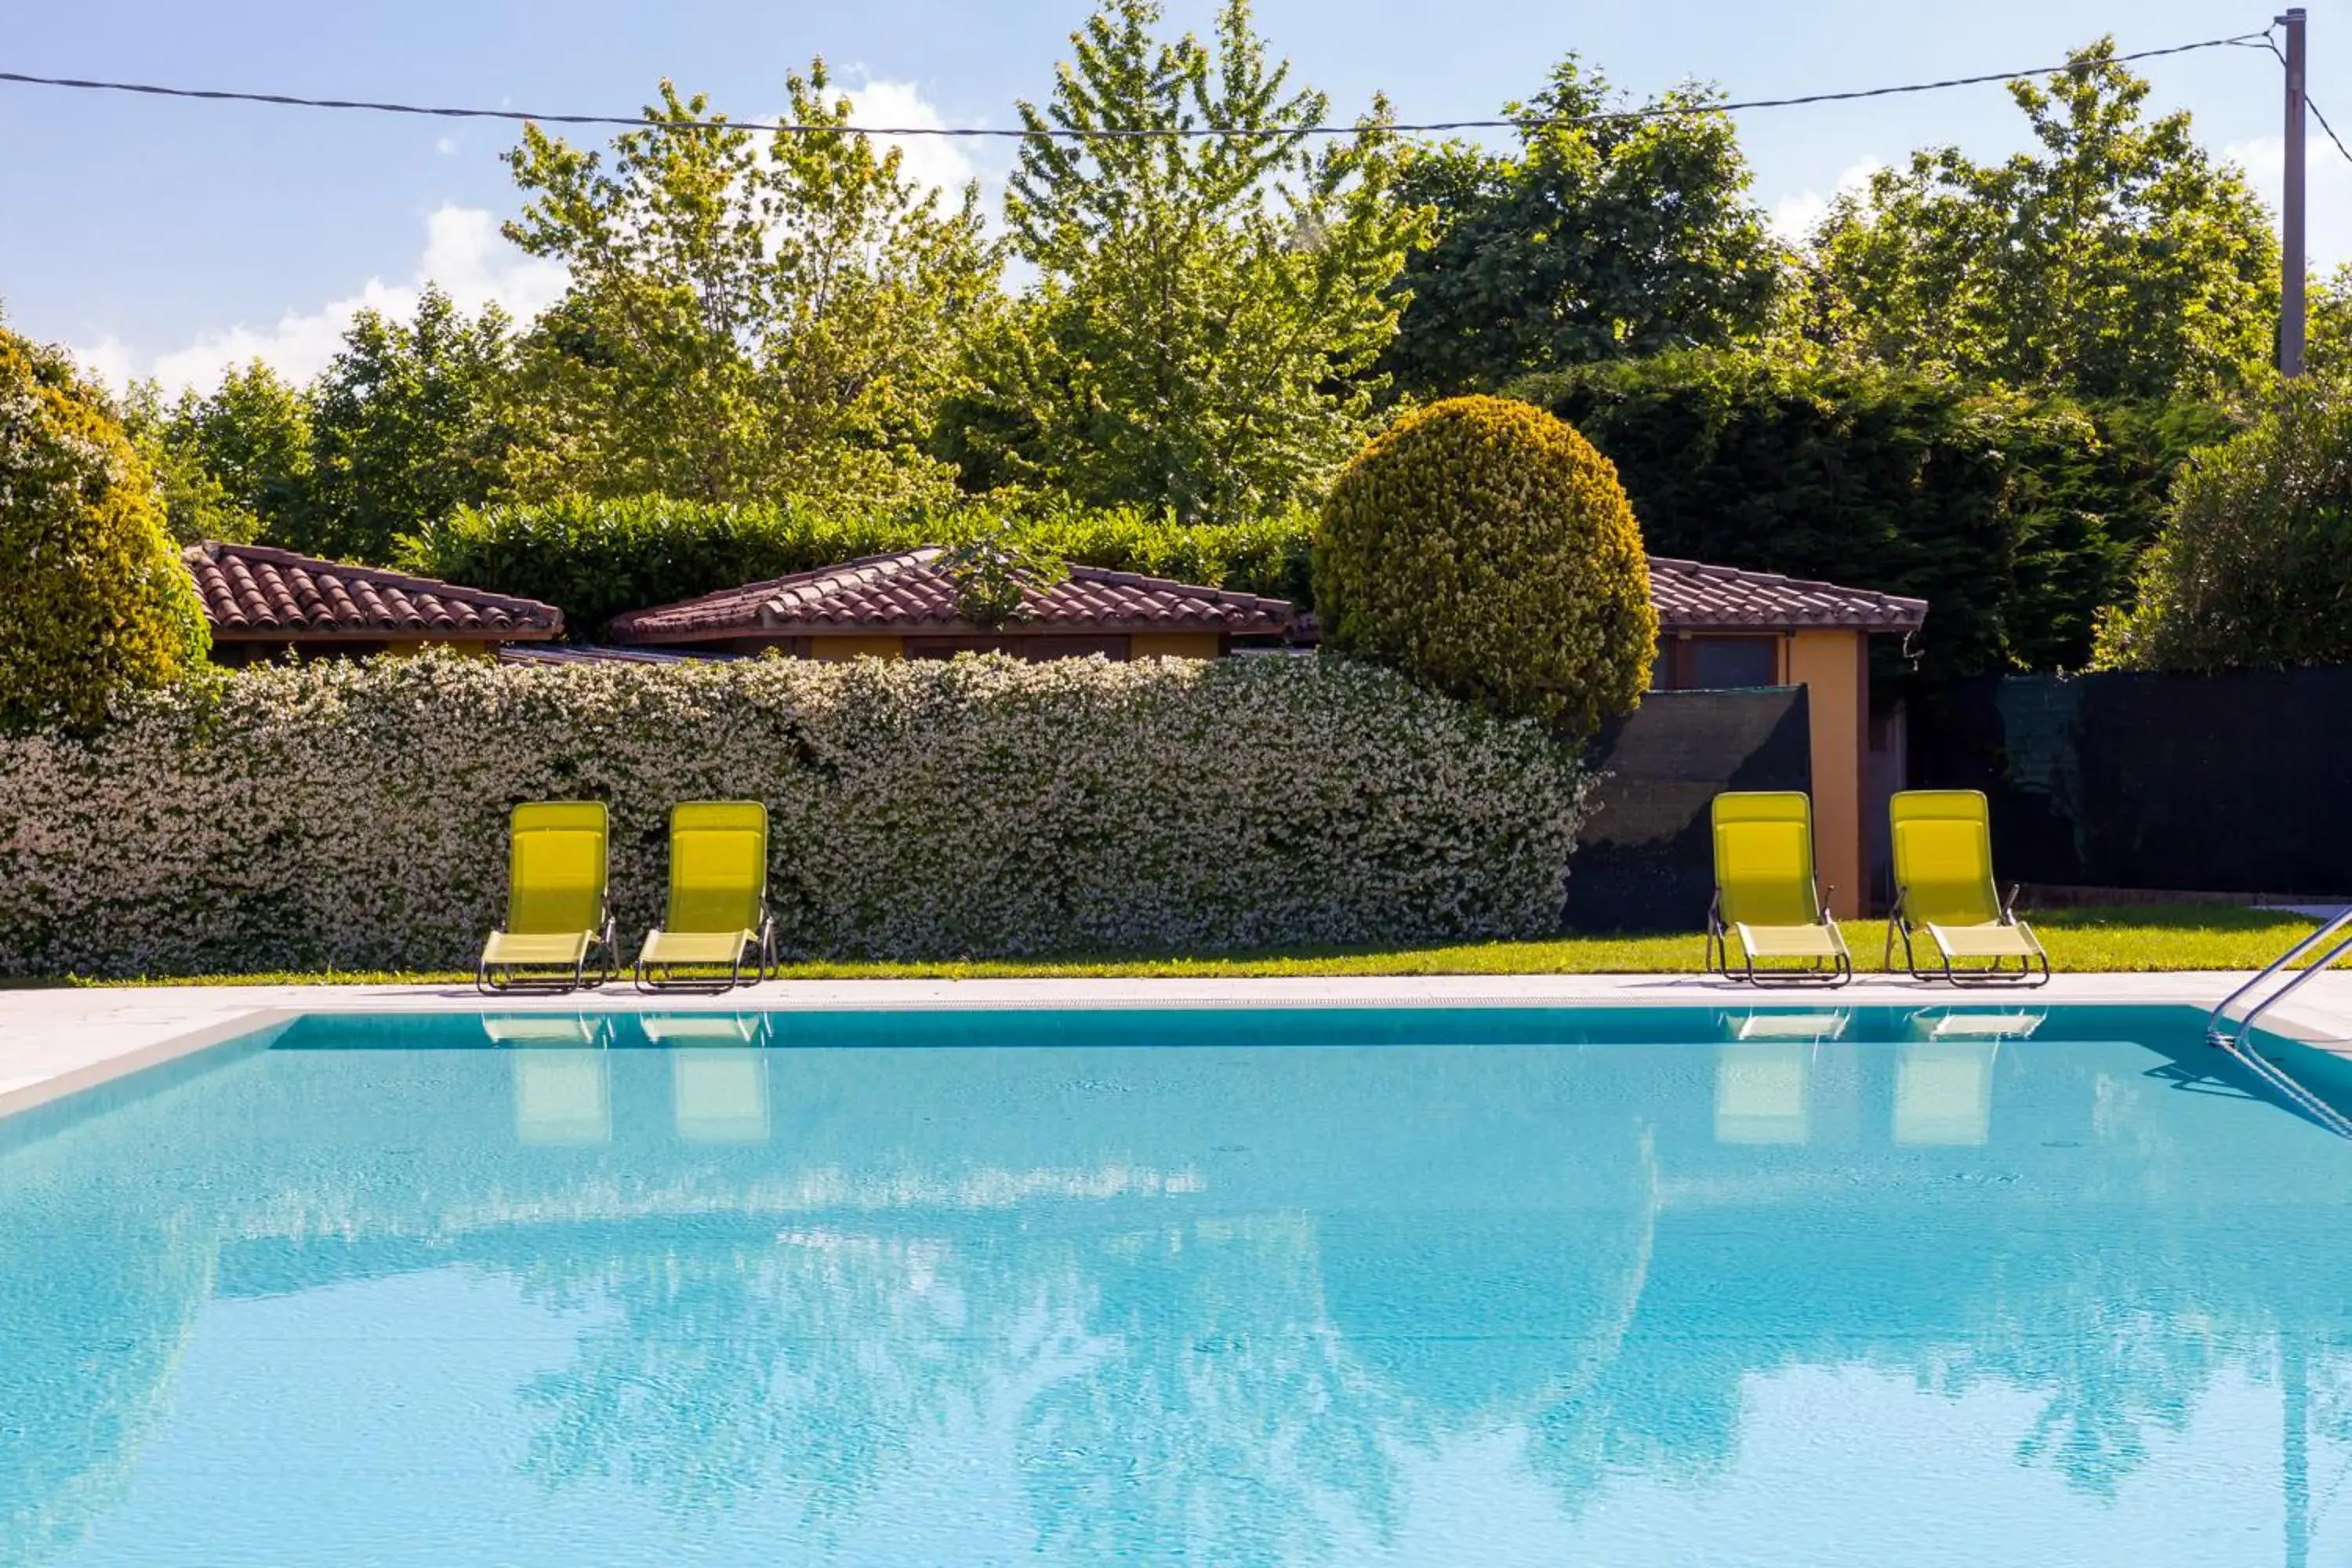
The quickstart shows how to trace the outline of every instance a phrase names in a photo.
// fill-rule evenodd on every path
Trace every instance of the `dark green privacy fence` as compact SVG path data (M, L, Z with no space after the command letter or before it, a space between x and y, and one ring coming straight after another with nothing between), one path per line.
M2352 666L2287 670L1982 679L1955 682L1914 709L1911 721L1910 782L1922 786L1981 788L1991 797L1995 856L2002 876L2032 882L2105 888L2329 896L2352 893Z
M1702 930L1713 888L1710 805L1725 790L1809 790L1811 782L1810 733L1805 688L1783 688L1649 693L1638 710L1605 729L1593 743L1590 759L1600 779L1568 880L1564 923L1581 931Z

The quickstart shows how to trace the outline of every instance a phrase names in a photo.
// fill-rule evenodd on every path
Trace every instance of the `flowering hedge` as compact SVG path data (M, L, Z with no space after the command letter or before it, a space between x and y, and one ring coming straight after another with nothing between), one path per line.
M1534 725L1491 720L1374 668L1328 658L1024 664L1005 659L521 667L433 656L262 668L124 702L101 733L0 735L0 973L127 974L306 968L467 968L502 906L507 807L529 798L604 797L614 810L613 890L626 950L659 912L667 806L682 798L761 797L772 812L772 900L787 952L897 957L1257 947L1535 934L1554 929L1588 783L1580 764Z

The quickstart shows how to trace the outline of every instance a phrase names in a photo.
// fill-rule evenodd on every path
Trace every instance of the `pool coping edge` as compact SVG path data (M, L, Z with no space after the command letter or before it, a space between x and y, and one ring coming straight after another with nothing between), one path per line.
M65 1070L0 1084L0 1121L306 1017L357 1014L892 1011L1327 1009L1453 1007L1702 1007L2152 1005L2207 1007L2243 975L2179 973L2162 976L2064 976L2046 990L1961 994L1871 978L1833 994L1761 991L1682 976L1416 976L892 981L767 983L723 995L645 996L619 990L567 996L484 997L451 986L253 986L241 997L211 988L138 988L0 995L0 1058L11 1035L37 1043L58 1028L82 1038ZM2352 973L2328 976L2263 1020L2263 1032L2343 1059L2352 1059ZM151 1037L127 1049L109 1049L101 1038L121 1030ZM180 1018L209 997L211 1016Z
M188 1032L85 1064L56 1075L0 1092L0 1121L50 1104L172 1063L271 1027L289 1026L305 1015L303 1008L263 1007L215 1022Z

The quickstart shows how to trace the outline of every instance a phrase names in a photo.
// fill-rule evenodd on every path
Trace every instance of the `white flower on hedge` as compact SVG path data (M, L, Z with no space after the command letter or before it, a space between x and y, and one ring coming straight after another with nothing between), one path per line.
M259 668L126 703L113 727L91 742L42 734L0 737L0 971L122 974L297 968L466 968L501 910L507 808L528 799L601 797L614 809L613 898L624 929L639 931L659 915L669 805L691 798L761 798L772 811L772 894L785 947L799 953L898 957L1253 948L1538 935L1554 929L1589 783L1579 763L1532 725L1496 721L1375 668L1334 658L1021 662L1004 659L530 667L432 656Z

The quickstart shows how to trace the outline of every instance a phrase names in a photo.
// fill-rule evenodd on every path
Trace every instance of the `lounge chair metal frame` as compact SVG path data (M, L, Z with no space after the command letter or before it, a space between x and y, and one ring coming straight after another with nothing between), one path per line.
M593 924L582 928L549 919L542 909L527 931L510 934L503 924L493 931L478 961L475 985L484 995L511 993L561 994L608 984L618 972L617 928L609 905L610 824L608 808L600 801L541 801L518 803L509 813L509 886L506 921L521 920L527 899L541 903L552 895L577 914L594 909ZM533 889L523 869L526 836L577 836L593 832L593 880L574 875L568 887ZM601 948L603 960L597 979L590 979L590 960ZM502 944L523 949L522 956L495 957Z
M743 965L745 954L756 949L751 983L761 983L772 977L776 968L773 921L763 896L755 942L740 942L726 978L676 978L674 973L682 964L649 963L641 952L634 965L633 983L637 991L651 994L722 994L744 984Z
M1734 982L1763 988L1832 988L1847 984L1853 977L1852 959L1833 921L1825 912L1818 923L1835 934L1835 952L1825 960L1818 956L1805 968L1759 968L1746 940L1741 941L1742 964L1736 968L1729 963L1728 949L1733 930L1721 920L1721 893L1718 889L1709 907L1707 942L1707 967L1709 972ZM1817 905L1826 912L1832 889L1815 880Z
M478 964L476 982L478 991L485 994L560 994L580 989L595 990L617 978L617 926L608 909L598 931L592 936L567 974L560 965L544 966L521 963L491 963L486 952ZM596 979L588 978L588 959L601 949L604 959ZM552 968L552 973L533 973L529 971ZM505 934L501 929L494 936Z
M774 922L769 899L769 822L764 804L754 800L680 802L672 807L670 824L671 879L665 921L679 914L680 833L756 834L756 875L759 881L753 926L672 931L658 926L649 932L633 967L633 983L639 992L648 994L722 994L746 984L745 963L747 953L752 958L751 983L765 982L775 971ZM731 940L724 976L678 977L679 969L713 967L720 962L716 952L680 959L650 959L649 951L663 938ZM740 897L751 889L740 885L730 897ZM689 826L690 818L699 818L698 826Z
M1739 984L1759 988L1835 988L1853 978L1853 961L1830 906L1833 889L1822 884L1815 856L1811 800L1801 791L1732 792L1718 795L1709 808L1715 891L1708 911L1706 963L1708 972ZM1807 960L1792 967L1761 966L1758 958ZM1741 962L1735 967L1728 950L1735 937L1741 949Z
M2012 884L2004 897L1993 880L1988 803L1981 792L1968 790L1899 791L1889 800L1889 825L1896 885L1889 910L1884 963L1891 973L1897 939L1903 945L1904 967L1914 980L1945 983L1959 988L2036 987L2049 982L2051 962L2030 926L2017 919L2014 907L2021 887ZM1948 912L1923 918L1912 888L1900 879L1941 869L1942 879L1933 882ZM1935 831L1942 836L1941 847L1920 847L1906 832ZM1983 967L1964 967L1955 960L1990 960ZM1932 952L1921 958L1922 939Z
M1957 966L1949 948L1934 938L1933 928L1928 928L1929 942L1942 967L1921 966L1914 939L1922 927L1912 922L1906 911L1906 889L1898 886L1889 917L1884 964L1892 972L1894 948L1899 937L1904 953L1904 967L1913 979L1930 982L1940 981L1960 987L2038 987L2049 982L2052 973L2049 958L2030 929L2015 919L2013 906L2021 886L2013 884L2001 901L1999 925L2017 929L2032 946L2031 954L2018 954L2016 969L2006 967L2008 955L1995 955L1989 967L1970 969Z

